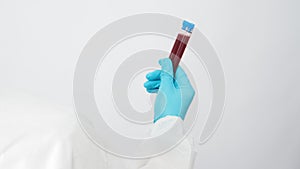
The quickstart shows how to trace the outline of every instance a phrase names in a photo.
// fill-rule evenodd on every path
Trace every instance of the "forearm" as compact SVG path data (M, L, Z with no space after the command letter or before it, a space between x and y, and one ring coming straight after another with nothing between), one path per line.
M191 145L187 139L184 139L181 143L168 152L162 155L155 157L151 158L141 169L164 169L168 168L177 169L188 169L190 164L191 154L192 150L191 149ZM155 123L153 128L151 132L151 136L156 137L157 137L173 127L175 127L174 133L170 133L172 134L183 137L184 134L183 129L183 122L181 118L174 116L167 116L161 119L160 119Z

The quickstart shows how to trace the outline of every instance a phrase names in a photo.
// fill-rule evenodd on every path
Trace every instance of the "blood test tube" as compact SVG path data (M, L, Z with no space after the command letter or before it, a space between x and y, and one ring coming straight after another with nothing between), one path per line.
M176 40L173 46L170 54L169 57L171 59L173 66L173 72L175 77L175 75L176 71L183 54L187 45L193 30L194 26L194 24L184 20L182 24L181 32L178 33Z

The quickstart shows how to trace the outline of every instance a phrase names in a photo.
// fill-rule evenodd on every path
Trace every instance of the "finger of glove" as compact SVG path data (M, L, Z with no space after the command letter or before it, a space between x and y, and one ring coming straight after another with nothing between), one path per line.
M160 85L163 89L164 87L169 88L174 87L173 80L173 68L171 60L169 58L159 59L159 63L161 66L161 71L160 75L161 83Z
M161 70L155 70L151 72L146 75L146 78L151 81L156 80L160 80L160 76Z
M158 90L160 89L146 89L148 93L158 93Z
M144 87L147 89L158 89L160 86L161 81L159 80L155 81L147 81L144 83Z

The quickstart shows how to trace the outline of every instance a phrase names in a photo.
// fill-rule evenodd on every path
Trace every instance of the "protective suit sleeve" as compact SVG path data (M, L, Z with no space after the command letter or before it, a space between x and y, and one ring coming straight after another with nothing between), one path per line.
M189 169L191 158L192 150L191 145L187 138L171 150L161 155L148 159L139 160L131 159L126 159L114 156L114 155L107 153L106 154L107 165L107 169L152 169ZM176 116L166 116L166 117L159 119L154 125L152 129L147 132L153 137L157 137L167 131L172 127L175 127L175 133L170 133L179 136L183 136L183 122L181 118Z
M154 157L148 160L146 164L142 167L139 169L166 169L170 168L175 169L188 169L190 165L191 155L192 151L191 149L191 145L188 140L189 139L184 139L183 141L174 148L168 152L162 155ZM173 126L177 128L173 134L180 135L184 136L183 135L183 122L181 118L180 117L172 116L166 116L166 117L159 119L155 124L152 131L151 130L151 135L155 137L165 132Z

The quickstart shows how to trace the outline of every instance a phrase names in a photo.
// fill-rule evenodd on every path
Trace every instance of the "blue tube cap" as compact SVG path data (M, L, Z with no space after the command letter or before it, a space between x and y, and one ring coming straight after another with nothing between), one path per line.
M193 30L195 25L193 23L187 22L189 21L184 20L182 24L182 30L184 30L190 33L192 33Z

